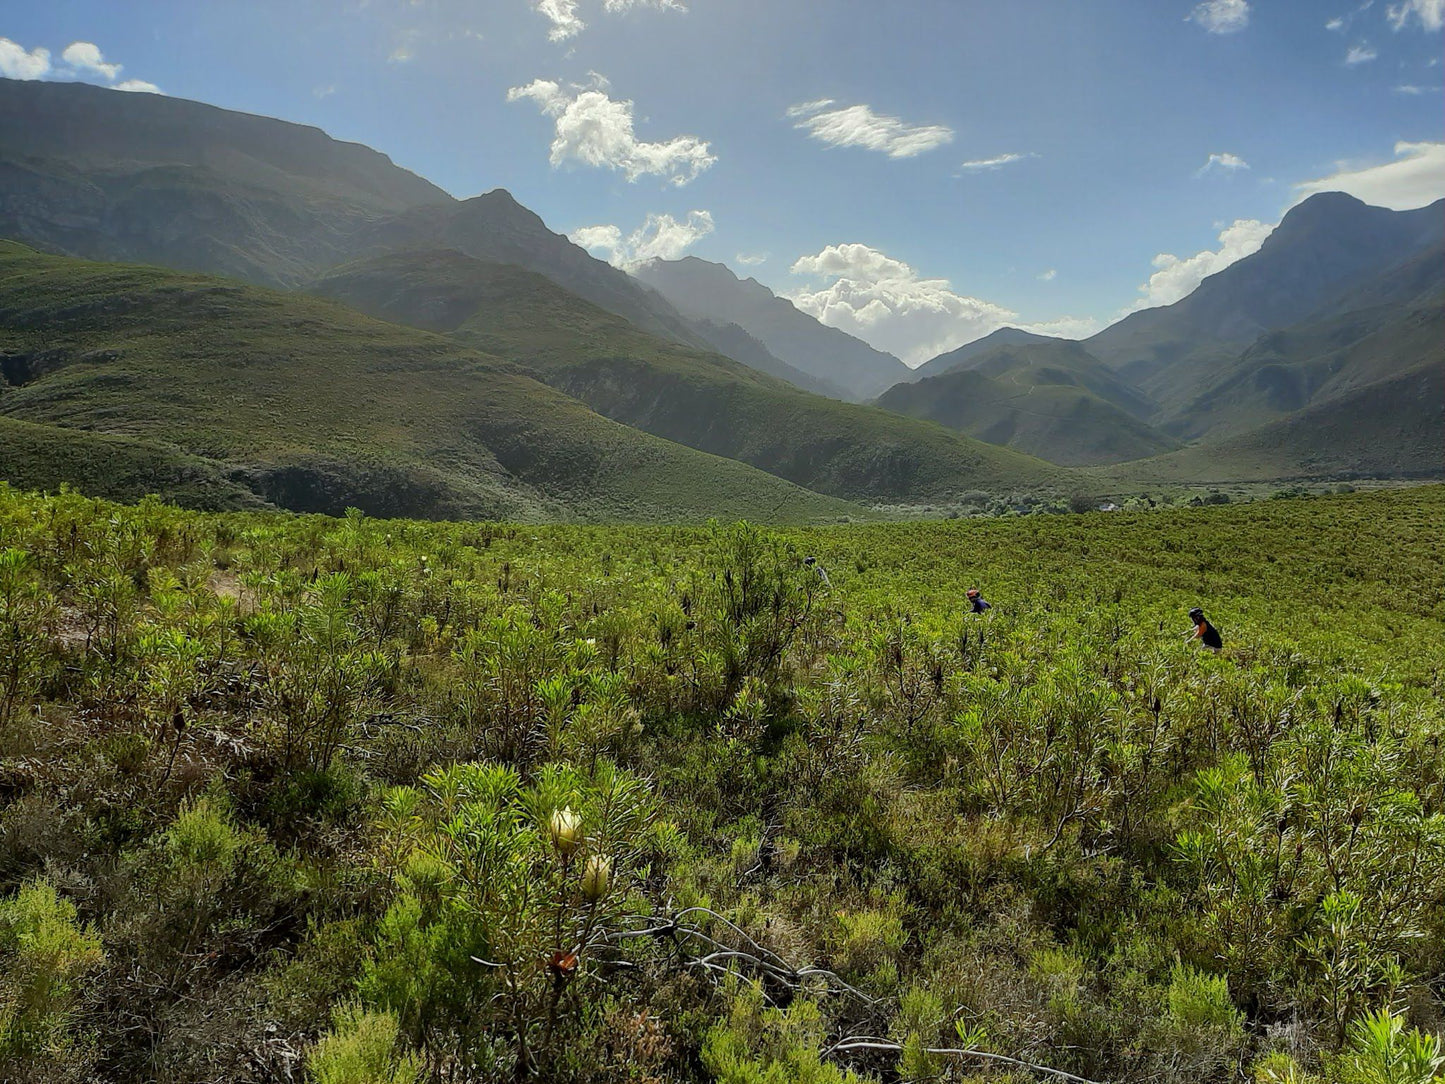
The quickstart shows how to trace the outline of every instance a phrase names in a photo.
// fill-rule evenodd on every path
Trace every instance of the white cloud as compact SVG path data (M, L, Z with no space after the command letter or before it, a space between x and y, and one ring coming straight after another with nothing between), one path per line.
M1398 31L1407 25L1412 15L1416 17L1422 28L1428 31L1437 31L1445 27L1445 0L1405 0L1401 3L1391 4L1387 7L1387 18L1394 29Z
M1348 50L1344 63L1348 66L1357 66L1377 59L1378 53L1375 49L1367 45L1355 45Z
M1050 268L1036 276L1039 281L1053 281L1057 276L1057 270L1053 268Z
M1330 20L1325 24L1325 29L1337 32L1342 30L1345 25L1345 19L1341 17L1337 17Z
M1051 320L1017 325L1020 329L1036 334L1076 340L1087 338L1103 328L1100 321L1093 317L1083 317L1063 316Z
M0 76L20 80L33 80L42 78L51 72L50 53L48 49L38 47L28 52L19 44L7 38L0 37Z
M164 94L158 86L150 82L137 79L129 79L115 85L114 89L119 91L145 93Z
M593 87L564 89L554 81L538 79L527 85L508 89L508 102L529 99L555 121L555 136L550 148L550 160L554 168L571 159L595 167L621 170L631 182L646 174L662 175L678 186L685 185L717 161L706 142L691 136L680 136L664 142L640 142L634 133L633 103L629 100L613 101L605 92L605 80L596 80Z
M679 222L669 214L649 214L641 227L624 238L619 227L611 225L583 227L568 235L573 242L593 253L602 256L615 266L627 271L653 259L678 260L696 243L714 231L714 223L710 212L696 210L689 213L684 221Z
M735 262L743 266L749 267L761 265L766 262L770 258L770 254L766 253L758 253L754 254L742 253L735 254Z
M1295 185L1296 203L1318 192L1344 191L1370 204L1399 210L1414 209L1431 203L1445 195L1445 143L1417 142L1397 142L1394 148L1396 160L1382 165L1363 167L1342 163L1333 175Z
M1218 34L1226 34L1239 31L1248 26L1250 7L1247 0L1206 0L1194 8L1188 17L1188 21L1194 21L1211 33Z
M75 41L62 52L62 60L76 69L91 72L100 76L110 82L114 82L123 67L119 64L105 62L102 52L95 44L89 42Z
M577 14L578 0L534 0L533 6L536 11L551 22L552 26L548 33L549 40L557 42L566 40L579 34L587 26Z
M1206 277L1257 251L1275 227L1257 220L1237 220L1219 233L1220 247L1216 250L1206 250L1184 259L1168 253L1160 253L1153 259L1154 272L1146 283L1140 287L1141 295L1129 311L1171 304L1190 294Z
M1395 93L1413 96L1419 96L1429 94L1437 94L1445 91L1445 87L1438 85L1429 86L1419 85L1398 85L1393 88Z
M800 258L793 264L791 273L832 280L816 289L802 288L789 296L795 306L826 324L846 331L883 350L890 351L913 366L1012 323L1018 315L1005 307L956 293L947 279L923 279L908 265L864 244L831 245L814 255Z
M1234 153L1211 153L1206 163L1196 173L1196 178L1216 169L1231 173L1251 169L1248 163Z
M619 13L641 8L648 8L660 11L676 11L683 12L687 10L686 6L678 0L604 0L604 10L609 13Z
M954 130L942 125L910 125L898 118L876 113L867 105L832 108L836 103L828 98L792 106L787 112L788 117L797 121L795 128L806 130L813 139L835 147L859 147L884 153L894 158L908 158L934 149L953 141Z
M990 158L967 161L960 164L959 169L964 172L978 172L998 169L1004 166L1030 158L1038 157L1033 153L1024 154L1016 153L1007 153Z

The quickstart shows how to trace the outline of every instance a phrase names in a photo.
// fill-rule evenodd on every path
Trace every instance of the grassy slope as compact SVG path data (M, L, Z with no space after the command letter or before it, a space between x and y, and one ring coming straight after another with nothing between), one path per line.
M932 420L991 443L1001 444L1064 465L1088 465L1138 459L1173 449L1176 444L1138 419L1148 411L1148 403L1075 343L1047 342L1002 345L960 362L960 367L915 383L897 385L878 400L878 405L911 416Z
M336 512L352 503L370 512L422 516L584 517L694 519L711 515L806 518L841 516L855 509L728 461L704 455L609 422L510 365L442 338L368 319L325 301L151 268L87 263L0 244L0 347L12 387L0 389L0 416L55 427L48 439L60 441L60 430L82 430L126 438L137 470L155 455L155 489L165 490L178 464L196 458L212 462L215 472L284 507ZM43 486L96 477L94 466L69 477L62 458L47 479L34 458L6 454L0 469ZM92 452L71 455L94 464Z
M557 387L608 416L666 438L755 466L808 488L850 499L897 502L945 499L967 489L1040 489L1067 485L1065 473L1035 459L969 439L932 424L813 395L720 356L665 343L558 288L548 280L516 268L478 262L452 252L410 252L349 265L324 278L313 289L382 318L448 332L469 345L529 367Z
M1445 251L1434 251L1373 283L1371 288L1343 297L1322 316L1262 337L1169 425L1188 437L1207 433L1216 439L1240 434L1306 407L1360 391L1374 382L1396 378L1439 363L1445 332L1442 298L1445 294Z
M1195 445L1164 456L1114 466L1102 474L1124 487L1165 482L1198 484L1340 477L1445 478L1445 365L1445 360L1390 380L1376 382L1242 434L1216 442Z

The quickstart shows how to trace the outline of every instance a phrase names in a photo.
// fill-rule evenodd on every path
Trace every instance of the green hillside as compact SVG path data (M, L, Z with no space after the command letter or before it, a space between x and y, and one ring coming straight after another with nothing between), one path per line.
M1167 425L1185 436L1209 435L1213 439L1237 435L1314 404L1354 393L1377 381L1390 380L1439 361L1445 332L1445 251L1436 250L1369 284L1366 289L1340 299L1317 318L1261 337L1203 393ZM1396 404L1384 403L1384 409L1393 410Z
M964 437L936 425L814 395L724 357L667 343L521 269L476 261L453 251L400 253L341 267L313 286L314 291L381 318L447 332L460 341L523 366L607 416L682 444L744 462L816 491L849 499L893 503L944 500L969 489L1041 489L1063 485L1063 473L1033 458Z
M899 384L880 397L877 405L900 413L937 422L987 442L1002 445L1063 465L1091 465L1143 458L1173 449L1176 444L1137 417L1148 410L1147 402L1074 342L1049 341L1003 345L961 362L962 366L914 383Z
M240 506L260 500L291 509L336 512L353 505L373 514L449 517L700 519L715 515L808 519L846 515L856 508L800 489L757 471L631 430L602 418L511 365L441 337L372 320L322 300L158 269L77 261L0 243L1 418L49 428L11 431L0 440L0 476L47 488L67 481L121 496L148 488L170 493L179 478L190 479L176 496L201 506ZM31 432L59 451L40 454L27 440Z

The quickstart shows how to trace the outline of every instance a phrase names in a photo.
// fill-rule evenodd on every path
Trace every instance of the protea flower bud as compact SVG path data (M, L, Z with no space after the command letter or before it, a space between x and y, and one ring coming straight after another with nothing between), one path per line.
M549 823L549 835L552 843L564 857L569 857L576 851L583 841L581 818L569 806L553 811Z
M612 868L612 858L594 853L587 861L581 881L581 891L584 899L589 903L595 903L605 896L609 887Z

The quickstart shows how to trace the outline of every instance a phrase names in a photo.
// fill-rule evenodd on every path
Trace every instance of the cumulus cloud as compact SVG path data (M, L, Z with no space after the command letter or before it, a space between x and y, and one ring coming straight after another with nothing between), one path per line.
M1205 250L1185 259L1169 253L1160 253L1153 259L1154 272L1140 288L1141 296L1129 311L1172 304L1188 295L1207 277L1256 252L1275 227L1257 220L1237 220L1218 235L1220 247L1216 250Z
M1194 8L1188 17L1188 21L1194 21L1212 34L1226 34L1243 30L1249 23L1250 6L1247 0L1206 0Z
M1370 204L1398 210L1414 209L1431 203L1445 195L1445 142L1401 142L1394 144L1395 160L1381 165L1361 167L1343 162L1332 175L1295 185L1296 203L1318 192L1344 191Z
M101 51L95 44L89 42L75 41L62 52L62 60L77 70L90 72L99 76L112 83L118 76L122 68L120 64L106 62Z
M38 47L27 52L23 46L7 38L0 37L0 76L20 80L33 80L42 78L51 72L50 53L48 49Z
M152 83L136 79L115 82L123 68L121 64L106 61L100 48L91 42L74 41L59 55L63 66L58 68L52 65L50 50L38 47L28 51L22 46L8 38L0 37L0 76L21 80L32 80L56 77L61 79L96 78L118 90L161 93L160 88Z
M549 40L556 42L563 41L575 36L585 29L586 24L577 14L578 0L534 0L533 9L553 24L548 33Z
M1226 152L1224 153L1212 153L1204 165L1196 172L1196 176L1202 176L1216 169L1231 173L1250 169L1249 164L1239 156Z
M1395 30L1401 30L1411 22L1413 16L1422 28L1428 31L1437 31L1445 27L1445 0L1405 0L1401 3L1391 4L1387 7L1387 19Z
M876 113L867 105L837 107L832 99L821 99L792 106L787 112L788 117L797 121L794 127L806 131L813 139L835 147L859 147L884 153L893 158L909 158L952 142L955 133L950 128L940 125L911 125L896 117Z
M967 161L960 164L959 170L963 172L978 172L996 170L1005 166L1030 158L1038 157L1033 153L1024 154L1016 153L1006 153L995 157Z
M799 258L792 266L792 273L823 280L823 284L791 293L790 300L802 311L896 355L913 366L1014 322L1017 314L1003 306L955 292L947 279L924 279L907 264L865 244L830 245L814 255Z
M1348 66L1357 66L1377 59L1379 53L1373 48L1364 44L1353 46L1348 50L1344 63Z
M556 81L538 79L527 85L508 89L507 101L531 100L555 122L555 135L550 150L550 160L554 168L570 160L596 167L622 171L630 182L646 174L656 174L681 187L715 163L716 157L710 153L709 144L692 136L680 136L664 142L639 141L634 132L634 104L629 100L612 100L607 94L605 81L598 78L592 87L563 89Z
M714 220L708 211L694 210L681 222L666 214L649 214L641 227L625 237L616 225L584 226L568 236L573 242L622 269L629 270L654 259L678 260L696 243L714 231Z

